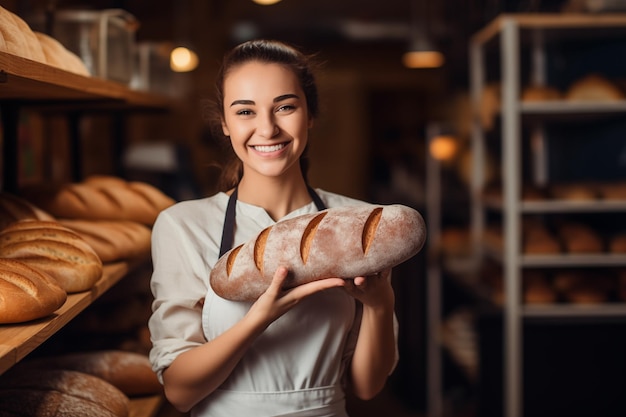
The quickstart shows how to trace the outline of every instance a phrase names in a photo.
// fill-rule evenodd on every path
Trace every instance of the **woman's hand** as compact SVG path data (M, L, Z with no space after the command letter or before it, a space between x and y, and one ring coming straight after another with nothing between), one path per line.
M346 280L345 290L358 300L365 306L374 307L378 307L393 306L394 302L394 295L391 283L391 269L387 269L377 274L365 277L357 277L352 280Z
M346 281L340 278L329 278L308 283L287 290L283 289L284 283L288 276L288 272L287 268L282 267L277 269L274 275L271 283L267 290L259 297L251 307L248 313L249 316L253 316L264 322L266 326L287 312L305 298L317 292L336 287L342 287L346 285Z

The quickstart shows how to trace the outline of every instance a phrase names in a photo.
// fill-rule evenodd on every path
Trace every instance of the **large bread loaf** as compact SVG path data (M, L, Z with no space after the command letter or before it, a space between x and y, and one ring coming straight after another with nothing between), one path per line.
M46 212L35 206L26 200L22 198L6 192L0 192L0 230L4 229L7 226L15 221L29 219L39 220L54 221L54 217Z
M130 401L122 392L109 383L97 377L80 372L64 370L17 370L11 370L0 378L0 416L7 411L17 415L33 417L52 417L79 416L92 417L96 416L111 417L128 417Z
M92 288L102 274L102 262L96 253L82 237L56 222L33 220L22 220L5 227L0 233L0 257L20 260L30 266L41 270L53 277L66 292L71 293L84 291Z
M129 220L152 226L159 212L176 202L154 186L141 182L128 182L118 177L97 175L90 177L79 183L66 183L68 184L24 187L20 192L25 198L58 218L98 220Z
M52 277L45 273L19 261L7 259L0 259L0 323L16 323L29 321L45 317L51 314L63 305L67 298L67 294Z
M119 350L104 350L100 351L77 352L60 355L30 359L19 364L20 369L48 370L53 369L69 370L88 374L101 379L112 385L128 396L155 394L162 392L162 387L151 367L148 357L138 353Z
M214 291L223 298L238 301L250 301L256 299L267 289L277 268L283 266L289 268L290 274L286 286L292 287L324 278L335 277L350 278L370 275L399 264L417 254L424 244L426 231L422 216L414 209L401 205L376 206L372 205L333 208L281 221L259 233L255 238L232 249L219 259L210 274L210 282Z
M92 220L70 219L59 219L59 223L80 235L95 251L103 262L110 262L134 258L150 254L151 240L151 229L147 226L138 222L119 220Z

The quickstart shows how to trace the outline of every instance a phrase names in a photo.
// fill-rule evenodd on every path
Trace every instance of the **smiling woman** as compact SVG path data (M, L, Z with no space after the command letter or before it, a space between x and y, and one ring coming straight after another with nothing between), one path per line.
M179 203L161 213L153 228L152 242L154 269L152 280L154 299L150 328L153 345L150 357L170 401L179 411L193 410L193 415L218 417L238 415L312 417L346 417L346 393L368 400L382 390L397 361L397 323L394 313L395 300L388 267L365 277L336 277L325 271L318 281L286 286L291 273L283 263L268 268L269 283L253 301L234 301L219 297L209 282L209 275L222 255L271 226L283 224L289 228L287 220L335 207L374 209L373 205L324 190L312 188L307 182L305 156L309 138L308 134L318 113L317 89L308 57L288 45L279 42L259 40L240 44L226 56L217 80L216 98L219 129L233 149L234 161L224 172L221 191L211 197Z

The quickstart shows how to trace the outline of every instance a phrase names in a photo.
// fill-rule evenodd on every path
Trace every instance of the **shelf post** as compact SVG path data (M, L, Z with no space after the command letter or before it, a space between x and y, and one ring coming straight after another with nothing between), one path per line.
M520 262L520 216L521 176L520 155L521 151L520 90L520 58L519 27L514 19L507 18L503 21L500 47L501 51L502 83L502 162L502 176L504 204L504 280L505 299L504 320L504 392L504 416L509 417L519 417L523 416L522 363L521 283Z

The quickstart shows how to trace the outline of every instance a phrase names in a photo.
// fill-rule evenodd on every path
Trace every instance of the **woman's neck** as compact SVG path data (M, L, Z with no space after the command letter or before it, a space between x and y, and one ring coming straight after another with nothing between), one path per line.
M295 179L287 181L273 178L253 179L255 180L247 179L245 174L238 186L238 200L264 208L270 216L276 221L293 211L310 203L311 198L308 192L306 183L301 176Z

